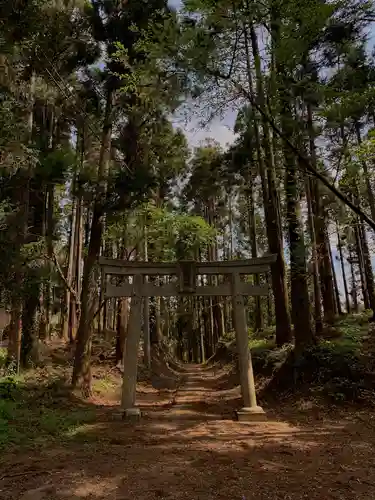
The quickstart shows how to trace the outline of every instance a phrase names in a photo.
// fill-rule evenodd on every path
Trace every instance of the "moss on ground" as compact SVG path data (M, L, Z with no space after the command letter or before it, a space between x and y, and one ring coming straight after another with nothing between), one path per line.
M375 334L370 331L371 327L368 322L369 314L365 313L343 317L337 321L333 328L327 329L324 337L318 340L316 344L306 349L297 356L291 344L278 349L266 334L264 339L251 337L249 343L251 349L255 374L271 378L264 392L276 396L283 392L308 391L312 397L319 395L329 398L335 402L345 401L362 402L371 405L375 404L375 371L372 362L375 352ZM374 335L374 344L370 341Z
M32 447L49 446L52 442L59 443L69 440L80 429L96 420L96 411L93 405L85 404L68 391L64 380L59 380L55 378L36 381L34 377L7 376L0 378L0 449L16 447Z

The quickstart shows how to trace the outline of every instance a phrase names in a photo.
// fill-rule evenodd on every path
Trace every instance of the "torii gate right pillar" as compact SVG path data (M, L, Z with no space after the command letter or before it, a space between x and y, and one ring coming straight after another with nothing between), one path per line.
M238 421L261 421L265 420L266 416L264 411L261 407L257 405L256 394L252 362L248 341L247 323L245 313L244 296L239 293L240 287L240 274L232 274L232 298L233 320L235 328L237 349L239 360L241 390L244 406L241 410L237 411Z

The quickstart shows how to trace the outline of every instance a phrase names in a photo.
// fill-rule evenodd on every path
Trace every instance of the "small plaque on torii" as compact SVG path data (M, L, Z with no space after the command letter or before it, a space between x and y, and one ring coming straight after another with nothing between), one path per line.
M178 272L179 280L179 286L178 291L182 294L194 294L196 291L196 265L195 261L178 261L179 274Z

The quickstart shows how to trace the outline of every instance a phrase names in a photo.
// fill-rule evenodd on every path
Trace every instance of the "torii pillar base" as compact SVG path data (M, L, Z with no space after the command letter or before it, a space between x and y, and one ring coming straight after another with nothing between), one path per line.
M123 420L131 422L138 422L141 418L141 412L139 408L135 407L131 408L129 408L125 410L123 410L123 414L122 416Z
M255 407L245 407L240 410L237 411L236 414L239 422L263 422L268 419L267 418L266 414L262 407L258 406L253 406Z

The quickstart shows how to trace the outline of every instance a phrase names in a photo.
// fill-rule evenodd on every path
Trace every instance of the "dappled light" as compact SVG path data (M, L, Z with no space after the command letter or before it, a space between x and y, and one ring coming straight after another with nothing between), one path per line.
M230 365L222 361L220 365L211 363L204 365L174 365L173 371L165 363L160 375L154 371L153 378L157 389L148 382L138 382L137 405L142 410L142 419L136 423L124 421L119 405L121 370L114 372L110 365L94 364L94 375L100 373L103 381L111 379L112 385L98 386L91 400L85 400L64 389L64 381L40 381L37 369L31 380L15 381L11 394L15 421L10 420L11 427L2 446L0 485L1 498L60 500L65 498L80 499L171 499L206 498L210 499L245 498L263 499L302 498L301 492L308 491L309 498L321 499L329 491L341 498L371 498L375 491L375 486L369 480L374 463L375 438L372 415L363 408L327 407L322 399L306 399L306 393L279 399L276 405L272 399L261 398L268 417L266 421L247 423L235 421L233 411L241 406L240 388L236 384L230 389L222 389L223 379L230 380ZM62 367L60 347L53 346L50 351L52 366ZM162 388L163 375L168 372L175 380L175 387ZM163 363L160 350L157 367ZM309 489L313 480L314 490Z

